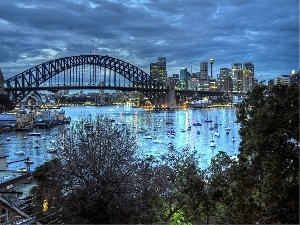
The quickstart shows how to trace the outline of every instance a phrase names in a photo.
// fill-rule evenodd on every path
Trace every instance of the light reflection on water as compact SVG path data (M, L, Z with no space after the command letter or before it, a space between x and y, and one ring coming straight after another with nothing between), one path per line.
M83 116L101 114L109 118L114 118L117 122L126 123L137 133L138 137L139 150L141 154L152 155L157 157L169 152L168 144L172 142L176 149L179 150L189 146L191 151L195 149L199 157L201 154L201 164L204 168L218 151L223 151L228 153L228 155L233 155L237 153L240 141L240 138L238 134L239 124L235 123L236 119L236 111L234 107L222 108L216 108L200 110L182 110L166 112L167 111L147 111L140 109L123 106L121 107L112 106L92 107L77 106L79 107L65 107L66 116L71 116L73 122ZM55 138L50 135L55 133L61 128L58 126L50 129L39 129L38 131L42 133L41 137L27 136L26 132L15 132L0 134L0 140L2 144L0 150L1 155L8 155L7 162L11 162L21 160L28 157L35 163L31 166L31 170L54 156L46 152L47 148L51 147L51 141ZM14 170L25 166L24 162L9 163L8 170ZM151 139L144 139L144 134L148 134L161 141L155 144ZM167 132L173 129L176 133L175 138L168 137ZM167 117L172 118L175 123L166 125L165 120ZM212 139L216 142L216 147L212 149L209 144ZM23 155L18 155L14 153L22 149L26 153ZM209 131L209 127L213 126L216 122L221 125ZM37 138L41 148L34 148ZM229 135L225 134L225 126L230 128ZM146 133L139 133L136 132L143 128L146 129ZM213 122L209 123L204 122L207 118L211 118ZM197 122L201 122L202 126L192 126ZM214 136L215 131L219 131L220 137ZM41 139L45 133L46 139ZM230 141L235 136L235 142ZM12 140L6 141L8 137ZM188 126L192 127L188 131ZM23 139L25 135L28 139ZM196 133L200 130L200 134Z

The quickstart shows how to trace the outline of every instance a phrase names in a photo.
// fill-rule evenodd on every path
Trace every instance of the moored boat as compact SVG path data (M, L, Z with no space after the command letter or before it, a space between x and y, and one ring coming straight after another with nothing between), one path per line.
M28 133L28 136L40 136L42 134L39 132L32 132Z
M24 155L26 153L24 151L20 150L18 151L16 151L15 154L20 155Z

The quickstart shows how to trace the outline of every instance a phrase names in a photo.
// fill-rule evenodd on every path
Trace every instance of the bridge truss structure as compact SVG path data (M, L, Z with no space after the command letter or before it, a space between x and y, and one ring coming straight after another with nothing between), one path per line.
M94 54L95 55L83 55L67 57L52 60L35 66L4 81L4 89L8 94L12 102L17 103L21 102L30 92L41 90L55 91L59 90L80 89L108 89L128 91L141 91L154 105L158 105L164 102L165 95L168 90L165 86L143 71L135 66L129 63L119 59L111 57L107 55L103 56Z

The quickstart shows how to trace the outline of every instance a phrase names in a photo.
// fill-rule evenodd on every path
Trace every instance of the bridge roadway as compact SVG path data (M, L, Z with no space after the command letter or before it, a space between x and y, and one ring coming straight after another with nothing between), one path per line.
M104 86L96 85L86 85L82 86L72 85L60 85L58 86L48 86L32 87L28 87L4 88L4 90L8 92L11 91L38 91L43 90L47 91L54 92L54 93L60 90L113 90L132 91L147 92L145 91L160 92L168 92L169 90L165 88L160 89L150 88L137 87L125 86L118 86L108 85ZM210 91L188 90L181 90L175 89L175 92L176 96L194 96L194 95L206 97L207 96L223 96L228 93L214 91Z
M99 55L80 55L78 56L73 56L56 59L37 65L4 81L2 76L0 85L6 91L12 102L17 103L21 102L32 91L46 90L50 91L76 89L108 89L130 91L140 91L155 105L170 102L174 103L176 97L188 95L207 96L222 96L223 92L210 92L186 90L175 90L174 84L163 84L159 82L153 77L131 64L122 60L111 57L107 55L103 56ZM59 84L65 84L61 86Z

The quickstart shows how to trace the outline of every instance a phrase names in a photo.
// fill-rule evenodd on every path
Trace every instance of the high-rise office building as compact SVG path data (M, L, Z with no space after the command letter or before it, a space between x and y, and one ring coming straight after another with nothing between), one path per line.
M244 93L248 93L246 92L251 91L254 87L254 81L253 72L251 70L245 69L243 71L242 88L242 92Z
M179 79L180 81L180 89L183 90L187 89L187 68L181 68L180 71Z
M253 62L244 62L244 69L249 71L248 72L253 78L254 76L254 66Z
M254 64L251 62L244 62L243 69L242 86L242 92L247 93L245 92L251 91L254 87Z
M234 63L232 66L231 70L232 86L232 92L238 92L238 93L242 92L242 80L243 72L242 63Z
M150 76L152 77L159 82L164 83L166 82L167 78L166 61L166 57L158 57L158 59L156 63L150 63Z
M232 84L231 73L230 73L231 71L227 68L221 68L220 71L220 75L218 79L218 88L220 91L229 92L231 91Z
M201 62L200 63L200 76L199 80L207 80L208 78L208 62L203 62L205 61Z

